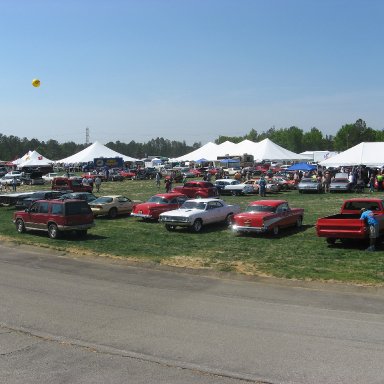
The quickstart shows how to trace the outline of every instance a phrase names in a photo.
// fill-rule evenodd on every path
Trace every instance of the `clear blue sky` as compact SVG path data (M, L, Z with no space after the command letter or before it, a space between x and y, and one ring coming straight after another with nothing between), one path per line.
M383 64L384 22L384 1L380 0L0 0L1 71L0 114L0 133L29 139L85 142L85 129L89 127L91 141L143 142L159 137L191 143L212 141L220 135L244 135L253 128L260 133L272 127L287 128L294 125L306 131L315 126L325 134L335 134L344 124L353 123L360 117L373 129L383 129L384 97ZM31 82L34 77L41 80L41 88L33 88Z

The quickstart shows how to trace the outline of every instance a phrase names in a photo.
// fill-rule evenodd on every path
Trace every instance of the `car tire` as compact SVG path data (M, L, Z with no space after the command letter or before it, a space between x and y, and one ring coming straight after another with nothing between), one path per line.
M87 234L87 230L80 230L76 231L77 236L83 238L84 236L85 238Z
M53 223L52 223L48 225L48 234L51 239L57 239L59 236L59 231L57 225Z
M166 224L165 226L166 230L171 231L175 231L176 227L175 225Z
M192 227L193 231L197 233L202 231L203 224L201 219L196 219L193 224Z
M16 222L16 229L18 233L24 233L26 231L24 223L22 219L17 219Z
M229 227L232 224L233 220L233 214L231 213L227 215L225 221L225 222Z
M279 228L280 227L276 226L272 229L272 233L275 237L276 236L279 234Z
M296 227L299 228L303 225L302 224L303 219L304 218L300 217L296 220Z
M234 190L232 191L231 192L232 196L237 196L238 194L238 192Z
M108 217L112 219L116 218L117 216L117 209L114 207L110 209L108 213Z

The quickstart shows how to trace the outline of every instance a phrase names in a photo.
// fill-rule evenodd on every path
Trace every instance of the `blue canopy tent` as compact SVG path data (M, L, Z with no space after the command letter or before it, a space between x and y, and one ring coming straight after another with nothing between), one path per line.
M220 160L220 164L224 166L226 166L227 169L228 167L229 169L230 165L234 165L239 166L240 164L240 160L238 159L233 159L227 158L229 159L224 159Z
M313 165L311 165L307 163L299 163L295 164L286 169L288 171L294 171L298 170L303 171L312 171L316 169L317 169L317 167Z

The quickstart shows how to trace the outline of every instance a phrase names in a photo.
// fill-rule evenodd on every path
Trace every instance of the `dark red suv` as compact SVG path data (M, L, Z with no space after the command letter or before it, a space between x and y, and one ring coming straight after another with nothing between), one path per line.
M23 211L16 211L13 217L13 221L16 226L16 230L20 233L30 230L34 230L47 231L50 238L55 239L59 237L62 232L74 231L80 236L86 236L87 230L94 226L94 216L91 209L86 201L80 200L61 200L55 199L53 200L39 200L35 202L27 209Z

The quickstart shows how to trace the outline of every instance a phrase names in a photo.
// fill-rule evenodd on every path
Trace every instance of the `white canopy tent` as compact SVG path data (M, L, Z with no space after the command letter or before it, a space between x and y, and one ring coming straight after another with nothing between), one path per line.
M330 167L348 166L361 165L365 165L371 167L382 167L384 164L384 142L363 142L343 152L323 161L319 163L321 166Z
M17 166L22 163L28 160L29 160L30 156L32 152L33 151L29 151L20 158L12 161L12 164Z
M253 155L256 161L269 160L273 160L292 161L297 160L304 161L309 158L306 157L288 150L274 143L269 139L265 139L260 142L256 143L249 140L245 140L237 144L227 141L219 145L210 142L199 149L187 154L174 159L178 161L196 161L202 158L212 161L217 160L217 157L229 156L240 156L244 154Z
M217 149L217 145L216 144L212 142L208 142L208 143L196 150L187 154L174 159L170 159L173 161L197 161L203 158L207 160L207 161L211 161L216 160L217 156L216 153Z
M83 163L90 162L94 160L94 158L114 158L119 157L123 158L123 162L130 161L137 161L137 159L121 154L109 148L97 141L83 150L73 155L63 159L55 161L58 163L63 163L70 164Z
M30 167L38 167L40 166L44 167L52 165L54 162L51 160L43 156L35 150L33 151L29 150L25 155L20 158L13 161L12 160L12 164L17 166L17 168Z
M218 145L217 144L216 153L216 158L219 156L227 156L240 155L238 152L238 148L237 146L238 144L233 143L229 141L226 141L222 143Z
M252 153L248 153L254 156L255 161L272 160L292 161L297 160L307 160L306 157L288 150L272 142L270 139L267 138L257 143L252 149Z
M43 156L36 151L29 151L27 156L24 161L18 164L18 168L31 167L44 167L51 166L54 162L51 160Z

